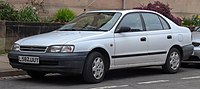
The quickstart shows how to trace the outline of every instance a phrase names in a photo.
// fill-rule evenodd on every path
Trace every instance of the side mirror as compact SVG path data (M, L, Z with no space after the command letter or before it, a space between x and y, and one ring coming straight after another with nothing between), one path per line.
M130 27L120 27L119 30L116 31L116 33L128 32L132 30L131 29Z

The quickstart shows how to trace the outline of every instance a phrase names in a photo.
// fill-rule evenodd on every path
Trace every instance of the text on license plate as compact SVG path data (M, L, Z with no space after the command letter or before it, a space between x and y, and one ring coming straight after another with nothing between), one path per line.
M35 57L27 56L19 56L18 62L19 61L20 63L24 63L35 64L39 64L39 57Z

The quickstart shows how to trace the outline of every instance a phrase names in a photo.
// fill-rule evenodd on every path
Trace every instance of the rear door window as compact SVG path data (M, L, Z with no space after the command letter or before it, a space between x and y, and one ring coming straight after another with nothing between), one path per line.
M163 30L163 27L159 18L156 14L150 13L142 13L142 14L146 28L147 31L162 30Z

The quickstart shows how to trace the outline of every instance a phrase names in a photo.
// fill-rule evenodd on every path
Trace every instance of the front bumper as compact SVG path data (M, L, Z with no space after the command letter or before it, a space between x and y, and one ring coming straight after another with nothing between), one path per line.
M198 46L199 47L194 47L194 52L192 56L196 56L196 57L200 58L200 47Z
M190 59L183 61L183 63L200 63L200 47L195 46L194 49L192 56L191 55Z
M84 65L86 57L88 53L88 52L69 53L35 53L17 52L13 52L13 51L9 53L8 56L10 64L13 68L16 68L26 70L40 71L44 72L57 73L76 73L81 74L83 70ZM19 63L18 61L18 57L20 56L30 56L39 57L39 64L29 64Z

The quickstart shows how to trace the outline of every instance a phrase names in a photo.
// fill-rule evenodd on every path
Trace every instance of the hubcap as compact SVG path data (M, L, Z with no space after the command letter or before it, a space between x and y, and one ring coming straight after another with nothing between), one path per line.
M97 79L99 79L103 76L104 72L104 66L103 59L99 57L95 58L93 62L92 67L93 76Z
M178 53L176 52L172 52L170 56L170 65L173 70L175 70L179 67L180 63L180 58Z

